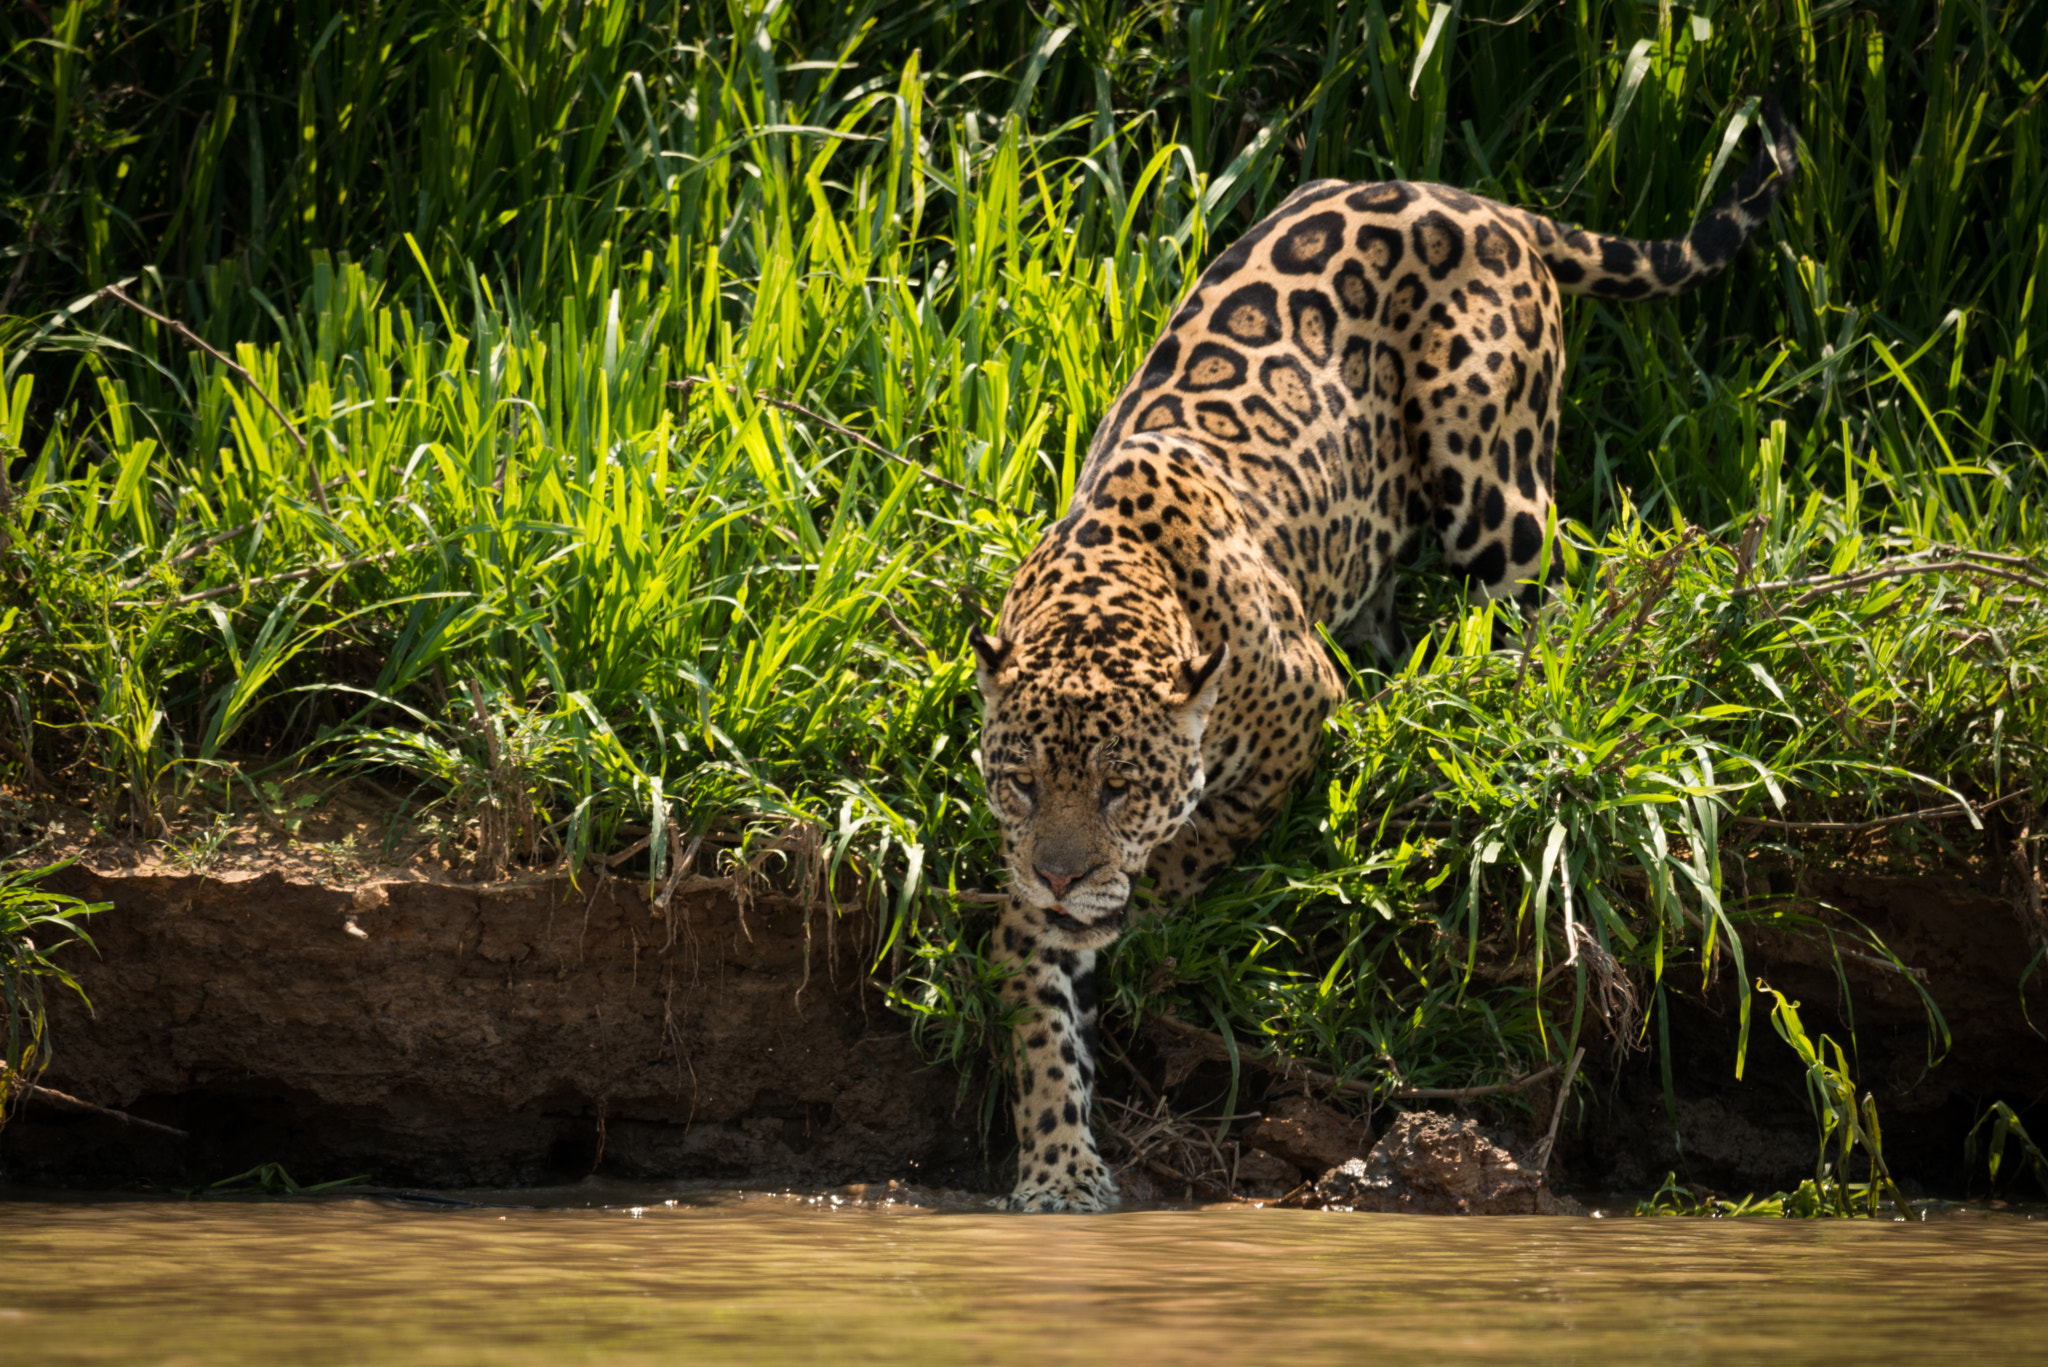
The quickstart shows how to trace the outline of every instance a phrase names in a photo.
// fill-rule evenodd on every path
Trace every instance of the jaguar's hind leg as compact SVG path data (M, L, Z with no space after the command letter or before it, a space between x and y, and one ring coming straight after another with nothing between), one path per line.
M1383 668L1396 669L1406 663L1412 646L1409 637L1398 616L1395 605L1396 574L1390 562L1380 568L1380 578L1356 616L1344 627L1338 637L1339 644L1353 657L1369 650Z

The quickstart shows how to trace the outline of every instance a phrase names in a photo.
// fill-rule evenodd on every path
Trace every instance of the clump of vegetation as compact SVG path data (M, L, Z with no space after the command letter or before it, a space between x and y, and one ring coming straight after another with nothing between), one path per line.
M107 909L107 904L89 904L38 886L58 865L32 869L0 870L0 1128L6 1124L14 1098L32 1088L52 1055L48 1034L46 987L53 985L86 996L72 974L52 956L75 941L92 942L80 923L84 917Z
M256 1196L280 1198L326 1193L367 1182L367 1176L359 1175L313 1184L300 1184L278 1163L264 1163L243 1172L220 1179L204 1187L187 1190L184 1194L190 1199L236 1196Z
M1973 1128L1966 1142L1967 1161L1970 1168L1975 1169L1979 1153L1983 1153L1991 1192L1996 1193L2001 1168L2005 1162L2009 1143L2014 1151L2013 1169L2029 1172L2044 1194L2048 1196L2048 1155L2033 1139L2009 1104L2000 1100L1991 1105Z
M1867 1092L1859 1099L1845 1049L1824 1033L1816 1044L1806 1033L1795 1003L1759 979L1756 990L1775 999L1770 1020L1779 1037L1794 1051L1805 1068L1804 1083L1819 1129L1814 1177L1802 1181L1793 1191L1733 1200L1715 1195L1697 1195L1670 1175L1658 1193L1635 1208L1638 1215L1686 1215L1737 1218L1762 1217L1801 1218L1831 1217L1914 1218L1914 1209L1899 1190L1884 1159L1876 1098ZM1860 1154L1868 1168L1866 1181L1849 1181L1851 1159ZM1889 1212L1881 1203L1889 1198Z
M1848 838L1965 851L2038 808L2048 614L2043 472L2048 16L2039 0L1826 10L1400 5L983 8L474 0L357 7L79 2L0 15L0 164L13 245L0 249L0 751L9 784L41 801L61 794L137 841L323 767L407 782L477 868L574 868L638 847L645 875L764 864L766 841L809 852L808 886L874 926L879 970L935 1055L982 1059L1001 1031L983 948L996 835L982 808L966 633L999 603L1011 568L1065 505L1095 422L1204 262L1304 178L1433 178L1638 237L1676 232L1739 164L1754 88L1789 92L1809 172L1765 234L1714 288L1656 309L1574 305L1559 469L1566 590L1526 654L1491 650L1492 623L1421 564L1403 614L1435 629L1409 661L1357 670L1325 764L1233 880L1126 938L1107 972L1112 1033L1159 1009L1384 1090L1515 1078L1595 1037L1656 1048L1674 995L1749 977L1744 948L1766 927L1897 964L1877 934L1771 894L1754 870Z
M1914 1206L1899 1191L1884 1160L1876 1098L1867 1092L1858 1100L1844 1049L1825 1034L1816 1045L1806 1034L1794 1003L1759 979L1758 990L1775 998L1771 1024L1804 1063L1807 1094L1819 1127L1815 1177L1801 1181L1793 1190L1733 1199L1710 1192L1698 1192L1671 1173L1657 1192L1634 1208L1637 1216L1683 1216L1725 1218L1915 1218ZM2009 1104L1998 1100L1987 1109L1966 1139L1966 1166L1974 1173L1982 1157L1993 1193L2009 1146L2014 1152L2013 1168L2028 1171L2048 1194L2048 1160ZM1848 1181L1851 1159L1860 1152L1869 1170L1865 1182Z

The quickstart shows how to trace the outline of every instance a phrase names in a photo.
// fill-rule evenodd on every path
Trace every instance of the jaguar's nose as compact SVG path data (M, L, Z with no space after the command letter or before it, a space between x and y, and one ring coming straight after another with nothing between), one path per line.
M1069 872L1077 861L1054 859L1047 862L1052 866L1036 865L1035 870L1038 876L1051 890L1055 898L1064 898L1069 888L1091 876L1103 866L1101 860L1076 872Z
M1055 897L1064 897L1066 891L1077 879L1078 875L1068 875L1056 874L1040 867L1037 871L1039 877L1050 887Z

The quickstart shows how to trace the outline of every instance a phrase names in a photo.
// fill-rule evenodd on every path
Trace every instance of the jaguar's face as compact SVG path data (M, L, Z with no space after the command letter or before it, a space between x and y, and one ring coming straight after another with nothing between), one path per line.
M1080 670L1031 671L1020 667L1008 642L976 636L985 709L981 765L993 810L1003 831L1009 891L1022 905L1039 913L1050 931L1070 948L1106 946L1122 930L1135 886L1156 847L1192 817L1203 793L1202 734L1216 691L1223 650L1189 662L1175 662L1157 681L1114 684Z

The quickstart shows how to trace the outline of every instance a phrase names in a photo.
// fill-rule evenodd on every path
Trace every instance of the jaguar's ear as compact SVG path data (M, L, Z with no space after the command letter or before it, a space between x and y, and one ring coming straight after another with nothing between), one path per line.
M1218 699L1224 665L1228 656L1228 647L1225 643L1207 654L1190 657L1181 662L1175 686L1175 706L1198 733Z
M998 636L987 635L978 630L970 630L969 641L977 656L976 678L987 710L993 711L998 704L1000 693L1000 677L1013 652L1011 643Z

